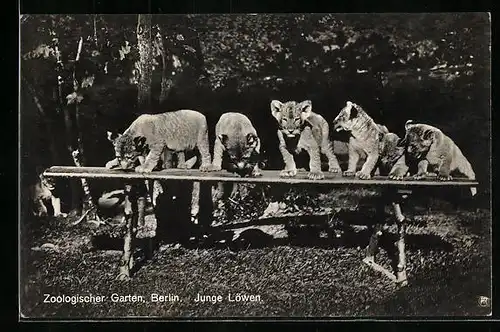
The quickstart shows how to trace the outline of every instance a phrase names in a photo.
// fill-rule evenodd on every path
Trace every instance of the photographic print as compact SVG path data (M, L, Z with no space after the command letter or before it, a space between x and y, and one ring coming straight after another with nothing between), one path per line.
M484 317L492 314L491 175L491 17L489 13L445 13L303 14L201 14L167 15L138 14L20 15L20 120L19 319L248 319L355 318Z

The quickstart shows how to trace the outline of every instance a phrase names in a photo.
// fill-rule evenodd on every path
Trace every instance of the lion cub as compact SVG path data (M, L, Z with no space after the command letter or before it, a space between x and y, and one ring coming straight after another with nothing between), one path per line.
M217 171L222 169L222 159L224 151L228 157L228 163L227 170L238 174L242 177L249 176L260 176L259 164L260 152L260 140L254 127L250 120L244 114L233 112L229 112L222 115L216 125L215 130L216 136L214 146L214 155L212 169Z
M358 105L352 102L347 101L346 105L339 113L333 122L335 131L339 131L343 130L351 133L348 146L349 151L348 168L344 173L345 176L351 176L355 175L361 179L370 179L373 171L378 161L380 152L380 135L388 133L388 129L385 126L376 124L372 118ZM360 171L356 172L356 167L360 157L367 157Z
M122 169L127 170L133 169L137 172L142 173L150 172L157 166L163 152L166 151L165 160L169 160L172 152L179 152L198 148L201 158L200 171L211 171L211 158L209 150L207 121L204 115L194 110L180 110L158 114L144 114L139 116L125 131L112 141L115 151L116 158L106 164L107 169L120 165ZM143 162L137 165L145 151L149 151Z
M315 180L325 178L321 168L321 152L328 158L329 166L329 172L336 173L341 171L338 161L333 151L332 143L329 138L329 126L327 121L320 115L312 111L312 103L309 99L298 103L294 101L289 101L283 103L277 100L272 100L271 105L271 112L278 122L279 128L277 132L279 143L279 148L285 164L285 168L281 171L280 176L285 177L294 177L297 173L296 165L292 153L298 154L304 149L309 155L310 159L309 166L311 167L307 178Z
M398 144L400 139L399 136L394 133L380 133L379 154L379 158L378 171L380 175L387 176L391 179L396 180L401 180L408 175L409 168L406 163L405 152L403 147L399 147Z
M222 169L222 164L223 156L227 155L227 171L236 173L242 177L250 176L255 177L262 175L259 168L260 154L260 140L254 127L250 120L245 115L235 112L227 112L222 115L216 125L215 132L214 154L212 168L213 170L217 171ZM224 205L220 200L224 194L224 184L221 181L213 191L212 197L215 204ZM239 187L239 184L232 184L232 189L231 196L235 195Z
M48 215L48 210L45 202L50 200L53 211L53 216L57 217L61 216L65 218L68 214L61 212L61 203L60 198L55 196L54 192L55 188L55 182L53 178L43 176L43 171L39 170L37 182L29 187L29 199L32 206L34 215L40 217Z
M415 124L412 120L408 120L405 125L406 134L404 138L400 141L398 145L404 147L409 155L418 162L418 170L414 178L418 179L432 175L432 172L437 172L438 180L447 181L452 179L451 172L457 172L461 173L471 180L475 180L475 174L471 165L462 152L452 139L446 135L438 128L425 124ZM477 192L476 188L472 187L471 192L473 197Z
M262 175L259 169L260 145L260 140L252 123L246 116L240 113L233 112L223 113L215 127L214 159L212 165L213 170L218 171L222 169L222 157L225 151L228 157L228 171L236 173L242 177L247 176L258 176Z

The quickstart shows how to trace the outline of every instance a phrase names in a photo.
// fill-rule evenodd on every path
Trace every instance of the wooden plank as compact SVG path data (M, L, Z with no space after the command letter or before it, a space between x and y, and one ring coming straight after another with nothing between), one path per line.
M380 272L381 273L387 277L393 282L397 282L397 277L391 272L387 269L377 263L372 260L364 258L363 261L366 264L376 271Z
M346 185L367 186L394 186L398 187L417 186L436 186L440 187L447 186L449 187L460 186L470 187L479 185L476 181L472 181L465 179L455 179L452 181L441 181L432 179L420 180L409 180L398 181L379 176L368 180L363 180L352 177L344 177L341 175L325 172L325 178L321 180L311 180L307 178L308 171L299 171L295 177L291 178L281 178L278 170L262 170L263 176L252 178L242 178L232 173L226 171L210 172L202 172L192 169L169 169L147 173L142 173L128 172L120 170L112 170L100 167L53 166L45 171L44 175L50 177L95 178L105 179L106 178L116 178L132 180L143 180L147 179L158 180L192 181L215 182L265 183L300 184L342 186Z

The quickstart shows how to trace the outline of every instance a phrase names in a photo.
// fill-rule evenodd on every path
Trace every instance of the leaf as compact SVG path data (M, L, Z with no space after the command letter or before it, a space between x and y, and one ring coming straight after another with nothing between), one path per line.
M126 55L130 53L131 49L131 48L128 41L126 41L124 47L123 45L119 51L120 56L120 60L124 60Z
M86 77L83 80L81 85L83 89L84 88L91 87L93 84L95 77L93 74L92 76Z
M24 59L43 58L49 58L49 57L54 55L55 53L54 49L51 47L45 44L41 44L35 49L31 51L24 55L23 56Z
M83 96L82 96L76 92L73 92L66 97L67 101L67 105L68 105L72 104L76 102L78 104L83 100Z

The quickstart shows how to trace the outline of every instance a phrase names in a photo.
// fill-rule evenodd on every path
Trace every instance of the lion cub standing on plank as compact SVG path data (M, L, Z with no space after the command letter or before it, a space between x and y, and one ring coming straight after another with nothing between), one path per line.
M260 154L260 140L254 127L250 120L245 115L235 112L229 112L222 115L216 125L215 132L214 155L212 169L217 171L222 169L223 156L227 155L227 171L236 173L242 177L250 176L255 177L262 175L259 168ZM213 191L213 203L223 204L219 200L224 196L224 184L219 182L216 190ZM232 191L231 196L236 195L239 184L232 184Z
M389 132L385 126L376 124L372 118L357 104L347 101L346 105L340 112L334 120L334 128L337 132L343 130L351 133L348 146L349 151L348 168L344 173L345 176L351 176L355 175L361 179L370 179L373 171L378 162L380 150L380 136ZM359 158L366 155L366 159L360 171L356 172L356 168Z
M222 169L222 159L224 151L228 157L228 171L236 173L242 177L249 176L262 176L259 168L260 144L260 140L254 127L250 120L244 114L233 112L223 113L216 125L215 132L216 136L214 146L214 155L212 169L217 171Z
M329 162L329 172L336 173L341 172L341 170L333 150L332 144L329 138L329 126L326 120L320 115L312 111L312 102L308 100L298 103L294 101L289 101L283 103L277 100L273 100L270 105L272 114L277 120L279 127L277 134L279 141L279 148L285 164L285 168L281 171L280 176L285 177L294 177L297 173L296 165L292 153L299 153L303 150L307 151L310 158L308 178L314 180L323 179L324 175L321 169L321 153L325 154Z
M415 124L412 120L408 120L405 125L406 133L404 138L399 142L399 146L405 147L407 153L418 162L418 170L414 178L418 179L423 178L428 176L432 176L433 172L437 172L438 179L444 181L448 181L452 179L451 172L457 172L461 173L471 180L475 180L475 174L469 162L458 147L451 138L446 135L438 128L425 124ZM472 196L476 195L477 189L472 186L471 191Z
M117 138L112 141L114 146L116 159L111 161L106 164L106 168L112 168L118 165L125 170L133 169L137 172L142 173L147 173L152 171L157 165L163 152L167 152L165 159L170 159L170 152L177 152L189 150L198 149L201 156L201 162L200 171L211 171L211 158L209 150L207 121L204 115L196 111L190 110L180 110L177 111L151 115L147 114L140 115L125 131L122 135L119 134ZM143 162L137 165L146 149L149 150L146 157Z

